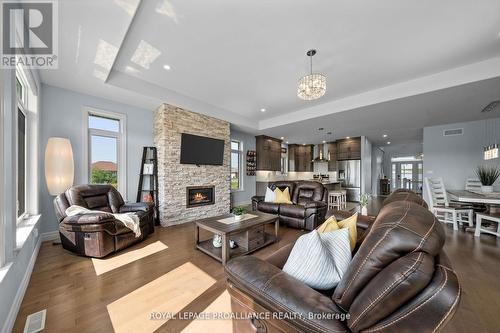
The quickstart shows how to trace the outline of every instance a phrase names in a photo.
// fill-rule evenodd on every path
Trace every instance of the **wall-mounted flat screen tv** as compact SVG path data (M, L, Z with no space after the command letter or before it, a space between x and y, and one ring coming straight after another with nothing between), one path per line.
M223 165L224 145L224 140L182 133L181 138L181 152L180 163L183 164L210 165Z

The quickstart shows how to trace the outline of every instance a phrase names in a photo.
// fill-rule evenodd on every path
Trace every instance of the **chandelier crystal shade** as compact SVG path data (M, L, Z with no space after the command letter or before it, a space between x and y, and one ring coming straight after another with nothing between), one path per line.
M316 50L310 50L306 53L310 58L310 74L303 77L299 79L298 83L297 96L304 100L313 100L317 99L321 97L325 94L326 90L326 76L320 73L313 73L312 68L312 57L316 54Z

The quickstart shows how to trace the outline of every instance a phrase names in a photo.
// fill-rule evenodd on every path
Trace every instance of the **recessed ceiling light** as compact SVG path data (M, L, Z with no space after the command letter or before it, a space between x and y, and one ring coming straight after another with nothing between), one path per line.
M261 108L260 111L262 112L266 112L266 109L265 108Z
M326 143L326 141L324 140L321 142Z
M383 138L385 138L389 136L387 134L383 134Z
M285 137L280 137L281 140L285 139L283 138Z
M306 145L304 142L303 145Z
M348 137L347 135L346 139L350 139L349 135Z
M386 143L389 145L392 143L389 141Z
M163 68L166 70L170 70L172 68L168 65L166 64L162 66L164 67Z
M289 144L289 141L286 141L286 144Z

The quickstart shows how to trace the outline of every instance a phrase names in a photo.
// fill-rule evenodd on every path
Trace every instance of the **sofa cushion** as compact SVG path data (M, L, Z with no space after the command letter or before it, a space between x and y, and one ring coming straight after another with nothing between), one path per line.
M258 202L257 206L259 211L272 214L278 214L280 205L276 203L270 203L262 201L260 202Z
M292 203L290 199L289 189L287 188L286 188L282 191L278 188L277 188L274 190L275 198L274 202L277 203L291 204Z
M263 201L273 203L275 200L276 196L273 190L272 190L268 187L267 186L265 196Z
M417 204L424 207L424 208L428 208L428 206L426 202L422 199L422 197L411 191L406 189L397 189L388 197L384 200L383 205L384 206L392 202L399 201L409 201Z
M294 191L296 184L294 181L277 181L275 182L270 182L268 186L269 186L270 189L274 191L277 187L278 188L282 191L286 189L287 187L291 196L294 192Z
M444 229L431 212L423 207L412 202L398 201L386 205L382 208L365 239L354 257L348 270L334 292L333 300L347 312L355 299L371 280L394 261L413 252L424 252L432 256L436 256L440 252L445 240Z
M324 233L320 233L315 230L298 238L282 270L314 289L327 290L334 288L340 281L350 262L351 256L347 229L343 229Z
M323 197L324 191L324 187L321 183L314 181L301 181L297 183L297 184L293 193L292 200L293 204L304 204L311 201L321 201Z
M305 216L305 207L300 205L288 204L281 204L280 207L280 215L291 217L300 218L304 218Z

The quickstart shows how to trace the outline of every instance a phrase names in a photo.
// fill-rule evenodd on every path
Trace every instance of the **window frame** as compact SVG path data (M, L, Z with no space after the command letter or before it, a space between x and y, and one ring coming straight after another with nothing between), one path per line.
M230 152L231 156L230 161L230 169L232 169L231 160L232 162L232 154L237 152L238 156L238 185L239 185L238 189L232 189L231 187L231 192L233 192L244 191L243 172L243 142L239 140L234 139L230 139ZM237 150L232 149L232 143L234 142L238 143L238 145L239 149Z
M126 115L121 113L98 109L90 107L84 107L84 117L83 126L84 138L83 142L84 146L84 156L83 179L90 184L91 168L91 151L92 147L91 142L92 135L116 138L117 142L117 172L118 190L126 202L127 200L127 165L126 122ZM118 132L89 128L89 117L92 116L106 118L119 121L119 130Z
M18 224L29 216L28 211L28 190L29 186L28 181L28 139L29 135L28 120L28 109L27 90L29 87L24 78L22 72L17 68L15 74L16 86L15 90L16 98L16 104L15 125L16 150L15 155L16 175L15 179L16 191L15 201L16 205L15 209L16 213L16 224ZM25 125L24 142L24 177L25 181L24 186L24 211L19 216L19 201L18 203L19 186L18 182L19 176L19 146L18 137L19 125L18 121L19 117L18 112L21 112L24 116ZM17 95L17 82L19 82L22 88L22 96Z

